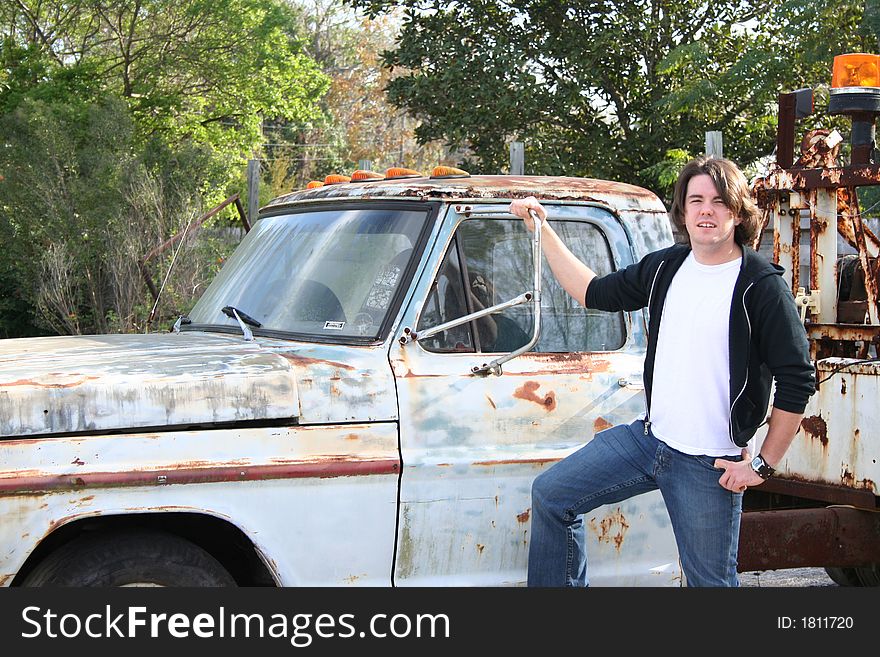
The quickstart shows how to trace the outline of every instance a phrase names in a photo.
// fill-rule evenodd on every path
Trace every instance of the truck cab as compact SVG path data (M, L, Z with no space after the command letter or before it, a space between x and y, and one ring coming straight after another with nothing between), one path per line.
M335 183L293 192L272 201L190 313L168 333L11 339L0 344L0 585L61 585L486 586L525 584L529 540L531 482L541 471L615 424L630 421L644 411L642 368L646 345L646 313L584 311L541 267L534 236L507 210L512 199L534 194L548 207L550 221L575 254L601 274L625 267L673 240L666 209L656 195L632 185L581 178L471 175L459 173ZM682 577L669 520L659 491L595 510L585 518L592 585L680 586Z

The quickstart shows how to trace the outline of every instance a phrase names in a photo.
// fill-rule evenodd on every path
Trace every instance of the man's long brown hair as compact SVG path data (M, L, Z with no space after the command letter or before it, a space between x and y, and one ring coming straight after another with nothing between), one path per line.
M740 246L752 244L760 228L760 213L752 197L747 180L737 165L729 160L712 156L702 156L691 161L682 170L675 185L670 216L679 233L689 242L689 238L685 224L685 206L688 183L694 176L706 174L712 178L719 195L732 214L739 217L741 221L735 228L734 239Z

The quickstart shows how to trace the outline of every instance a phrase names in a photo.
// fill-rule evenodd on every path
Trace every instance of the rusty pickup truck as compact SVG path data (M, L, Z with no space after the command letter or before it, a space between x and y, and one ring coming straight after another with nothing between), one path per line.
M492 586L524 584L530 532L530 488L534 476L611 425L631 420L644 410L642 366L646 345L645 314L588 312L568 297L538 259L540 232L530 233L507 210L512 198L536 194L549 207L549 220L575 253L600 273L620 269L673 240L665 205L646 189L613 182L561 177L472 176L463 173L330 184L291 193L271 202L191 312L166 333L8 339L0 345L0 585ZM659 492L599 509L586 518L592 585L679 586L682 577L669 520Z

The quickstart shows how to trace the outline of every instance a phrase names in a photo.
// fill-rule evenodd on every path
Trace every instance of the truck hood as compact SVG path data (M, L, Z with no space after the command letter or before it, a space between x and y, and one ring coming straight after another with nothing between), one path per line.
M16 436L269 420L294 420L300 412L294 365L290 360L234 335L183 332L176 334L116 335L9 339L0 341L0 437Z

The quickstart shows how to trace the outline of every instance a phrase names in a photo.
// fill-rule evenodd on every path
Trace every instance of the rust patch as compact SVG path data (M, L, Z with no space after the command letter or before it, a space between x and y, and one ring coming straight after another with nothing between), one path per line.
M345 440L354 441L359 439L359 435L351 433L345 436Z
M70 388L79 386L88 381L97 379L100 377L92 376L84 376L82 380L71 383L47 383L24 379L0 384L0 387L25 386L29 386L43 388Z
M837 158L840 148L840 142L836 143L830 139L831 131L827 129L816 129L806 132L800 145L801 155L795 164L798 168L837 168Z
M843 466L841 477L841 484L850 488L872 491L875 490L875 485L873 481L869 479L856 480L854 473L850 472L847 466Z
M517 398L536 403L544 407L545 410L549 412L555 410L556 404L555 391L548 392L543 398L536 394L536 390L540 387L540 383L533 381L528 381L522 386L516 389L513 396Z
M0 586L4 586L14 575L15 574L8 574L4 575L0 575Z
M602 417L597 417L593 424L594 432L597 433L610 428L614 426Z
M589 379L595 374L609 372L612 367L610 360L601 356L587 355L576 353L561 353L533 354L525 354L531 360L542 365L542 372L549 374L583 374Z
M103 515L99 512L95 513L83 514L73 514L62 517L52 521L44 534L44 537L52 534L56 530L72 521L81 518L93 517Z
M320 359L301 356L294 354L282 352L280 355L292 363L296 365L306 366L311 365L321 365L346 370L354 370L356 367L347 364Z
M626 533L629 528L629 524L619 507L614 512L603 518L597 525L596 518L591 518L589 522L590 529L594 532L600 542L613 543L616 549L619 551L623 543Z
M592 201L598 196L613 196L628 200L653 201L651 193L642 188L623 183L581 178L549 176L521 176L473 175L468 178L435 180L425 177L400 180L377 180L373 182L342 183L309 190L298 190L274 199L269 205L276 206L298 201L339 198L344 197L367 199L377 197L410 197L418 199L446 198L451 199L507 198L519 198L531 195L549 199Z
M493 409L497 409L496 405L489 395L486 395L486 398Z
M503 465L526 464L539 464L554 463L560 460L559 458L544 458L540 459L514 459L504 460L486 461L474 462L473 465L478 466L492 466Z
M517 515L517 521L521 524L525 523L529 521L530 513L530 508L525 511Z
M822 417L817 415L805 418L801 421L801 425L805 432L814 438L816 438L822 443L823 447L827 447L828 443L827 430L827 425L825 421Z
M482 555L483 549L484 551L485 546L481 544L476 544L476 547L479 554Z
M342 458L326 458L319 461L305 462L289 462L285 464L273 465L229 467L205 467L199 468L183 467L165 470L124 472L103 472L78 475L41 475L0 479L0 493L25 494L37 491L64 490L77 490L87 487L103 488L110 487L143 486L303 478L329 478L355 476L396 474L399 470L399 463L393 459L353 460Z

